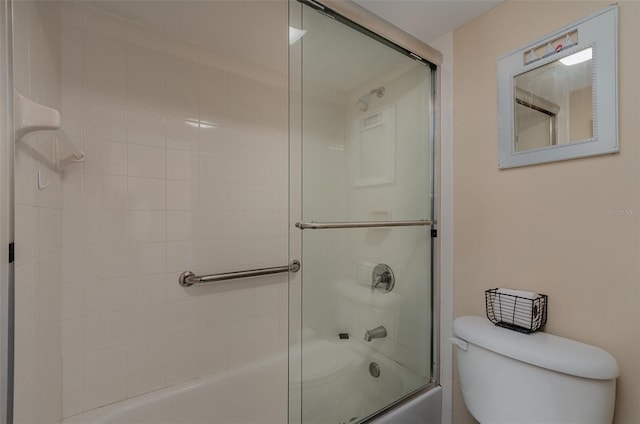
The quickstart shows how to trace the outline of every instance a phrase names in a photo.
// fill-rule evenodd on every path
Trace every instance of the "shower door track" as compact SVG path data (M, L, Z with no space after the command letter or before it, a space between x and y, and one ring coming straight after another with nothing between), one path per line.
M374 228L397 227L422 226L429 226L433 225L433 221L429 220L409 220L405 221L372 221L350 222L318 222L312 221L307 223L303 222L298 222L294 225L301 230L308 229L334 229L357 228Z

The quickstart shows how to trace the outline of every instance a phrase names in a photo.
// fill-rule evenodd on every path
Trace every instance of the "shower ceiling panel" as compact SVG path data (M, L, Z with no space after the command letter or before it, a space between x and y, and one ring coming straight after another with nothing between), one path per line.
M76 0L92 7L185 39L220 53L283 73L287 73L287 58L285 49L274 49L270 47L288 40L287 8L289 3L285 0L202 1L184 0ZM429 42L484 13L502 2L498 0L486 1L451 1L355 0L359 4L425 42ZM347 91L362 83L362 69L353 70L351 79L348 75L337 76L330 73L331 67L327 66L327 73L319 76L320 80L316 81L320 86L342 92ZM365 58L358 44L346 44L344 34L331 34L333 42L317 48L340 49L339 55L347 56L360 55ZM369 68L370 76L377 75L381 70L393 67L396 63L386 63L381 59L374 62L353 61ZM282 20L282 25L278 27L266 27L264 22L276 22ZM314 37L310 33L305 36L305 40Z
M159 1L79 0L84 4L180 38L186 39L209 49L243 61L274 70L283 74L287 72L287 50L272 48L288 41L287 1L268 1L260 0L238 1L191 1L165 0ZM308 28L302 42L313 44L312 50L318 52L317 58L308 58L311 69L324 69L312 77L317 86L341 93L345 93L385 70L393 68L399 62L397 55L372 58L365 43L359 38L355 40L347 34L350 30L346 27L329 35L330 39L317 44L313 28ZM324 57L343 58L336 63L348 61L357 65L345 71L338 66L324 66L320 63L314 63ZM282 21L282 26L268 25L264 23Z
M342 93L346 93L385 71L393 68L403 61L403 57L390 51L383 54L372 54L371 41L364 37L353 37L353 29L343 25L335 28L330 32L324 31L320 28L314 28L316 20L307 20L304 29L308 31L303 38L306 51L314 51L313 55L305 57L306 76L311 83ZM318 13L308 9L305 13ZM346 62L350 66L343 66Z
M262 1L258 0L236 1L147 0L143 1L129 0L78 0L86 5L150 27L170 35L190 41L209 49L243 61L251 63L283 73L287 72L287 50L272 48L288 40L287 1ZM283 25L266 24L281 21Z

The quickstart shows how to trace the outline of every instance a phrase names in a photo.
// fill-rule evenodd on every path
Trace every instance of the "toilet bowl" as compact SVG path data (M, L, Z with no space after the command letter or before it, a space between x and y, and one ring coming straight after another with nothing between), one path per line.
M483 317L466 316L455 319L453 327L455 337L450 340L457 346L456 360L463 399L470 413L482 424L504 423L508 424L540 423L550 424L587 423L599 424L612 423L615 403L615 386L619 371L617 362L609 353L597 347L544 333L523 334L495 326Z

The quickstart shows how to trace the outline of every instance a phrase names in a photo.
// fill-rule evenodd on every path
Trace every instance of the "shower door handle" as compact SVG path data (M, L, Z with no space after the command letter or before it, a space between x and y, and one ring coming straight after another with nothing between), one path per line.
M350 228L376 228L397 227L420 226L429 226L433 225L433 221L429 220L407 220L405 221L371 221L349 222L317 222L313 221L309 222L298 222L294 225L301 230L308 229L327 229Z

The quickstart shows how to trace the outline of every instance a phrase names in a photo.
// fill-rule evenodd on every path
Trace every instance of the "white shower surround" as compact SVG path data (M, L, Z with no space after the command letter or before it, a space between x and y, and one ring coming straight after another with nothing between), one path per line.
M67 167L62 180L62 313L63 411L65 417L184 382L236 369L267 355L287 350L287 276L277 275L188 288L178 287L177 276L186 269L202 274L281 265L287 263L287 77L253 63L245 63L165 33L92 8L92 3L62 2L61 13L62 128L86 151L86 163ZM287 32L281 22L268 21L264 30ZM286 45L269 47L287 51ZM281 15L286 24L286 6Z
M196 232L168 216L186 215L187 210L172 207L190 195L192 210L202 205L192 189L200 175L189 172L201 165L218 165L202 159L213 152L201 150L199 136L188 135L180 109L186 104L172 104L168 110L160 110L146 73L155 59L148 54L160 51L190 65L211 57L196 46L158 34L130 22L71 3L62 4L62 106L65 128L93 154L87 163L70 170L62 179L62 331L64 416L113 402L120 407L129 403L124 399L174 384L167 392L177 395L179 389L217 386L212 393L224 386L240 387L248 369L266 383L274 376L258 366L243 367L258 356L280 350L286 340L286 278L282 278L183 292L177 290L176 275L187 266L198 272L198 248L186 234ZM234 80L239 107L256 98L271 108L274 102L270 94L287 93L282 78L271 71L260 72L226 58L212 65L214 75L219 65ZM196 351L207 337L199 330L224 325L228 336L236 329L252 329L248 338L221 338L222 347L208 357L188 354L184 363L184 346ZM224 318L200 315L216 297L242 307ZM99 55L100 46L113 53L116 45L125 47L126 74L123 79L116 62ZM273 177L276 197L262 197L286 206L286 174ZM275 119L264 133L271 142L281 138L287 122ZM266 148L254 154L265 166L287 156ZM146 355L168 347L171 354L160 363L155 356L139 370L134 366ZM242 201L244 193L234 193L230 202L246 212L257 212ZM286 223L282 224L282 234L271 234L279 247L286 246ZM257 261L255 266L280 265L286 254L282 258ZM236 261L218 257L221 265L244 265L236 254ZM87 99L87 90L101 87L100 98ZM139 224L143 229L123 237L122 230ZM110 275L122 262L126 263L125 275ZM142 53L142 61L131 64L131 51ZM147 203L140 203L136 193L151 193ZM231 184L265 187L243 179ZM154 321L158 317L164 328L143 325ZM259 324L270 323L267 333L258 331ZM141 83L142 91L131 92L132 83ZM155 144L155 135L165 140L164 146ZM186 246L186 256L173 255ZM153 337L136 339L150 330ZM126 322L144 323L134 329ZM246 178L245 168L235 176ZM132 65L138 75L128 75ZM165 132L154 126L161 121ZM181 132L172 138L169 130ZM283 212L272 207L265 212ZM237 380L233 375L243 365ZM114 333L114 323L122 326ZM164 195L159 188L164 180ZM180 165L171 170L169 163ZM268 253L275 253L270 243ZM242 85L251 80L251 87ZM86 260L84 268L77 265Z

